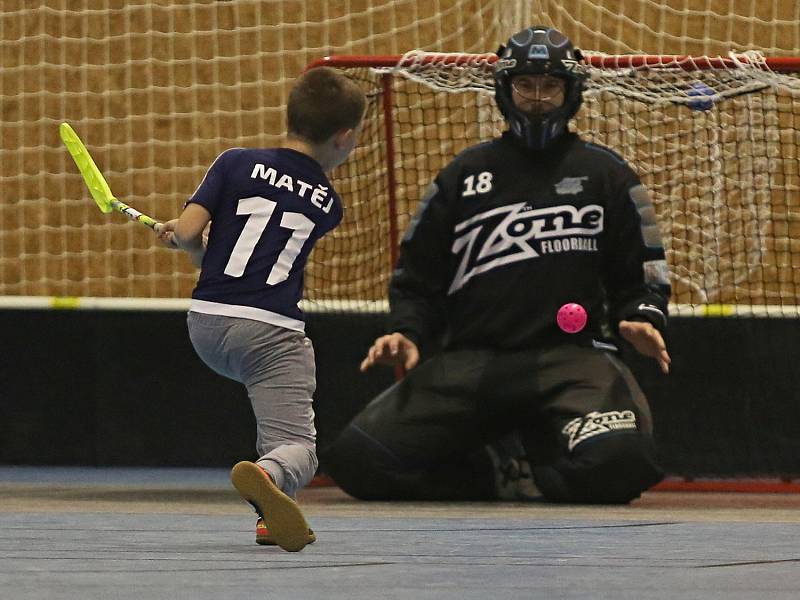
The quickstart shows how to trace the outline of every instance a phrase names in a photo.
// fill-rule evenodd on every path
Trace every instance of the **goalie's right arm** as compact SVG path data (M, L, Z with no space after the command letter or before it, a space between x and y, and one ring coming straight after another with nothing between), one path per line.
M424 346L440 337L446 327L445 299L450 267L452 227L445 196L437 180L429 188L407 230L400 246L400 256L390 282L389 291L390 308L389 331L401 333L418 346Z

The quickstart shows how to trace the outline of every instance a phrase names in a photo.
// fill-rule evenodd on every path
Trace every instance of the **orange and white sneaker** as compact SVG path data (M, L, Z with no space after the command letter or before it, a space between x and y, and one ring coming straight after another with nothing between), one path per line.
M264 523L263 519L258 518L256 525L256 543L260 545L277 545L276 541ZM313 544L316 540L316 536L312 529L308 528L308 544Z
M258 514L274 543L285 550L295 552L303 549L311 541L310 529L297 503L278 488L266 472L258 465L249 461L241 461L234 466L231 473L232 483L244 500L251 504Z

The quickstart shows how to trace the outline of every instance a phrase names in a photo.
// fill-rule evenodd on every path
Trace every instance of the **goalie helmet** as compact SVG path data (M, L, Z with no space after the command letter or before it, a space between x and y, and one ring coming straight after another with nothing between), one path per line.
M534 26L514 34L505 45L498 49L498 58L494 67L494 82L496 103L507 122L513 135L526 146L535 150L542 150L566 131L568 122L577 112L581 104L586 76L579 64L583 57L580 51L574 47L568 38L555 29L542 26ZM514 76L526 74L537 75L550 75L566 80L564 105L539 115L526 114L513 103L511 81Z

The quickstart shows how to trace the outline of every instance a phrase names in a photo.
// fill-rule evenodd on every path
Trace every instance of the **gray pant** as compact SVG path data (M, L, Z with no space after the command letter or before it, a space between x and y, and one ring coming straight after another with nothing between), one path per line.
M317 467L314 418L312 399L316 384L314 351L311 342L303 333L253 320L193 312L189 312L187 318L190 339L199 357L215 372L245 385L250 399L257 423L257 450L260 456L258 463L269 472L276 484L288 495L292 496L312 479Z

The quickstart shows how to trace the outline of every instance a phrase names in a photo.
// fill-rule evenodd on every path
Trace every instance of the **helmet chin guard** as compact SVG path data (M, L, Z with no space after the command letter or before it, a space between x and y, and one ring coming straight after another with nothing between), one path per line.
M566 131L568 122L580 108L586 75L580 65L582 55L562 33L552 28L541 26L532 26L513 35L506 44L498 49L494 72L495 97L498 107L508 123L512 134L527 147L534 150L543 150ZM512 99L511 80L515 76L524 74L556 76L564 79L566 83L564 105L539 115L530 115L517 108Z

